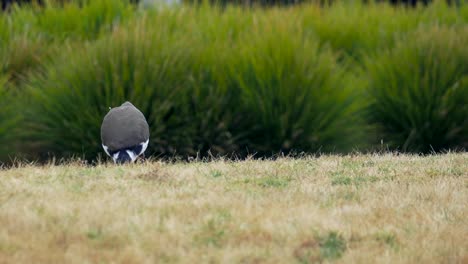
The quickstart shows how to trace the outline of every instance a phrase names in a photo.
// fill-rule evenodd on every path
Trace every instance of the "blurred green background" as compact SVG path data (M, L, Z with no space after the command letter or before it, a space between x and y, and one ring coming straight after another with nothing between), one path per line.
M468 5L462 1L449 5L443 0L413 7L382 2L338 1L301 2L293 5L256 5L262 1L248 1L249 6L241 5L183 2L169 5L153 4L148 1L83 0L79 1L42 1L42 5L32 4L12 5L0 15L0 161L8 162L17 158L38 159L77 157L93 160L103 154L100 142L100 125L108 109L129 100L145 114L152 130L147 154L158 157L223 155L241 157L251 154L270 156L279 153L347 153L351 151L395 151L426 153L450 150L466 150L468 144Z

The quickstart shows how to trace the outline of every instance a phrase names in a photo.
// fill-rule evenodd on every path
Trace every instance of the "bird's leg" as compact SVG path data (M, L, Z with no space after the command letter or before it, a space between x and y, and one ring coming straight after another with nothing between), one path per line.
M144 152L143 154L141 154L138 158L139 161L144 162L146 159Z

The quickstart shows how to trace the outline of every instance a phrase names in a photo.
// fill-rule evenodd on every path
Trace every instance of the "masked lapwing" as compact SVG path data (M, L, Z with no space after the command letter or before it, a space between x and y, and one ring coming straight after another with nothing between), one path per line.
M120 164L128 162L133 162L141 155L145 152L149 142L149 127L144 115L141 111L137 109L134 105L127 101L120 106L111 109L104 118L101 128L101 138L104 151L112 158L114 162Z

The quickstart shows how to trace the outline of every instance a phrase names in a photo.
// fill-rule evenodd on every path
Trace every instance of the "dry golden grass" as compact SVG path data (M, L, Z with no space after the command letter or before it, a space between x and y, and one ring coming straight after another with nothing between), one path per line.
M103 165L88 167L79 165L47 166L21 166L0 172L0 263L269 263L304 263L319 262L358 263L468 263L468 153L422 157L385 155L327 156L319 158L283 159L275 161L211 162L175 163L148 162L144 164L125 166Z

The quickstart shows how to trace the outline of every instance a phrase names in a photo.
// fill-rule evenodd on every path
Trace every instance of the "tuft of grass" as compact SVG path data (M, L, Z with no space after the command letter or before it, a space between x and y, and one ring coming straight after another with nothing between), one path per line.
M367 63L370 81L369 90L371 104L369 110L371 119L383 133L382 138L391 148L406 151L425 153L453 148L464 148L468 147L468 88L468 51L465 46L468 41L468 32L466 27L459 29L443 27L426 27L399 41L395 47L382 53L375 58L370 58Z
M368 176L370 177L358 176L352 177L344 175L341 173L335 173L333 177L331 179L331 184L334 185L353 185L358 186L362 184L375 182L379 180L380 179L375 176Z
M274 175L270 176L266 175L268 176L264 176L257 178L245 178L244 180L240 181L235 181L236 183L240 183L248 185L261 187L264 188L272 188L276 189L277 188L281 189L287 187L293 179L289 177L278 176Z
M346 242L342 236L338 232L334 231L330 231L325 235L317 235L312 239L307 240L301 244L298 248L295 249L294 254L295 258L301 263L313 263L322 262L327 260L332 261L340 258L344 253L346 249Z
M199 231L194 237L194 241L196 245L203 246L213 246L218 248L222 247L224 242L227 240L227 236L226 232L227 228L227 223L231 218L231 214L226 210L219 210L215 216L207 220L203 225Z
M261 187L268 188L283 188L287 187L291 180L292 179L287 178L269 177L264 177L255 181L256 184Z
M342 175L337 175L333 177L331 183L333 185L351 185L353 181L354 180L350 177Z
M383 231L375 234L375 239L379 242L381 242L391 247L392 249L397 250L399 249L399 244L397 236L393 233L391 232L387 232Z
M100 238L101 236L102 238L102 229L100 228L93 228L95 229L90 229L87 233L86 231L86 236L91 240L96 240Z
M220 247L222 246L222 241L225 235L225 231L213 220L209 220L206 224L202 229L200 234L195 237L195 242L206 246L207 245L211 246Z
M344 239L338 232L334 231L330 231L324 236L319 237L320 255L325 259L329 259L331 260L340 258L342 256L346 249L346 242Z
M215 170L211 172L210 175L210 176L214 178L218 178L222 176L223 176L222 172L218 170Z

